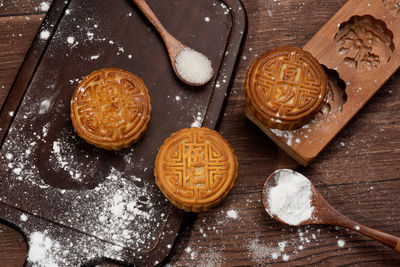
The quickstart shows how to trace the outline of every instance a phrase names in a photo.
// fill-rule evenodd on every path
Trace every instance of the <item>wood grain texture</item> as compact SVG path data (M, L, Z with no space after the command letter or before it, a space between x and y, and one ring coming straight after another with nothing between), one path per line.
M27 248L25 240L23 236L12 228L5 225L0 224L0 266L5 267L10 267L23 266L25 260L26 252Z
M205 264L228 266L281 265L290 266L307 265L350 266L400 266L400 254L377 242L353 232L328 226L288 227L272 221L264 211L260 199L262 185L269 174L279 168L293 168L309 177L329 202L342 213L361 223L395 235L400 235L400 168L398 163L400 159L400 91L400 72L396 73L381 89L351 122L308 168L297 167L297 163L281 150L244 116L245 99L242 87L247 69L256 56L278 45L303 46L346 1L342 0L267 1L261 0L242 0L248 15L248 29L247 38L242 53L243 58L238 67L235 80L220 125L219 130L234 148L238 156L240 167L238 180L233 190L221 205L198 216L193 226L186 229L169 262L173 266L189 266ZM18 242L14 232L4 232L0 233L0 240L10 240L11 244L7 245L0 241L1 248L7 248L7 258L19 259L23 258L15 246ZM274 260L267 254L278 247L278 242L288 241L283 253L288 255L289 261L284 261L281 256ZM235 210L238 216L236 220L227 216L228 210ZM338 240L345 241L344 247L338 247ZM6 265L6 261L0 256L0 266Z
M15 78L17 73L34 38L45 14L36 14L34 15L17 15L5 17L0 17L0 108L1 108Z
M264 212L260 198L262 185L269 174L279 168L294 168L298 165L275 145L254 125L244 117L245 98L242 88L246 72L253 60L267 50L279 45L303 46L346 1L271 1L243 0L248 16L248 34L242 55L244 59L239 65L235 80L219 130L233 146L238 156L240 165L239 177L233 191L222 205L209 212L199 215L192 230L186 233L179 244L171 261L171 265L188 266L201 263L210 263L235 266L244 265L250 266L272 264L289 266L325 264L331 266L346 265L373 266L398 266L400 262L400 255L375 241L349 231L327 226L293 227L283 226L275 222ZM399 187L400 183L397 163L400 157L399 140L399 120L396 115L400 112L400 93L396 89L400 83L400 73L397 72L327 148L309 168L298 167L297 170L308 176L332 205L351 218L364 224L396 235L400 233ZM290 257L288 263L280 257L275 260L266 255L282 241L288 241L284 253ZM227 210L237 210L238 219L227 218ZM338 239L346 242L343 248L338 246Z
M51 0L2 0L0 3L0 17L4 17L18 15L16 16L24 15L41 14L46 13L47 9L51 3L53 1Z

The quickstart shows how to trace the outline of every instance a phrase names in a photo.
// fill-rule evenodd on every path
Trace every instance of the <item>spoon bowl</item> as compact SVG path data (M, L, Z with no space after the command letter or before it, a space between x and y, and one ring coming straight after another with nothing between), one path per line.
M365 226L353 221L342 214L329 204L326 200L309 180L304 176L294 171L285 169L281 169L274 172L268 177L264 184L262 192L262 202L267 213L275 220L282 223L290 225L298 225L323 224L343 227L352 230L356 231L374 239L400 252L400 238ZM280 202L275 200L283 200L282 208L278 206ZM303 216L299 211L305 212L307 216ZM299 185L302 187L294 188L290 188ZM281 191L276 191L278 187ZM275 199L278 197L282 199Z
M175 73L180 80L185 83L192 86L201 86L209 82L214 75L214 68L210 60L204 55L185 45L172 36L163 25L145 0L133 0L133 1L159 33L163 40L167 49L172 67ZM179 59L183 52L189 52L189 56L184 58L183 61ZM186 62L191 59L194 62ZM177 61L182 61L183 65Z

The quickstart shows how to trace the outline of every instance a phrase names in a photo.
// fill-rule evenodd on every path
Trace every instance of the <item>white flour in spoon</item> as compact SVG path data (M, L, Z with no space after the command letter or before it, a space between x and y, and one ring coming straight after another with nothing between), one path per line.
M210 60L204 55L192 49L188 48L184 48L184 49L180 51L176 58L175 66L180 76L185 80L190 83L197 84L204 84L210 80L213 74L213 68Z
M314 210L314 207L311 202L312 196L313 195L311 182L304 176L299 173L287 169L283 169L276 173L271 179L275 179L276 183L276 186L264 189L270 191L264 192L268 198L268 204L269 208L268 213L277 217L282 221L290 225L297 225L311 218Z

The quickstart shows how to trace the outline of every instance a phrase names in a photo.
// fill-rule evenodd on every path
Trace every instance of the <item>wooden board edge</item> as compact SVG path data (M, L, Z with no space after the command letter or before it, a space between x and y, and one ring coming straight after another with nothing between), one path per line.
M245 114L247 118L251 121L259 128L279 147L300 164L306 167L312 162L315 157L305 158L296 153L297 152L290 147L290 146L285 143L267 127L261 122L257 119L255 115L252 113L248 107L246 107Z
M225 100L232 82L233 82L237 65L237 61L241 46L243 42L247 24L247 17L243 6L240 0L220 0L229 7L230 12L232 19L232 24L225 51L229 52L223 56L220 69L218 72L218 76L215 82L212 94L207 108L206 115L202 125L214 130L217 126L220 118L221 118L220 114ZM230 77L229 82L223 82L226 77ZM220 87L217 86L218 83Z
M17 74L0 112L0 125L4 126L0 130L0 148L1 148L16 114L18 109L34 75L35 71L39 65L45 51L51 40L59 22L62 16L70 2L70 0L54 0L38 31L26 56ZM50 37L45 41L40 38L39 31L45 27L50 33Z

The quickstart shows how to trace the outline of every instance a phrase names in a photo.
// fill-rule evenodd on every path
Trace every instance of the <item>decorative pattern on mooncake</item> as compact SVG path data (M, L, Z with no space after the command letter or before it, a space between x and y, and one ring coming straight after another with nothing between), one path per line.
M151 115L151 102L148 90L142 80L132 73L123 70L108 68L95 71L83 79L74 92L71 102L71 117L73 126L78 135L89 143L101 148L109 150L118 150L129 147L133 143L137 142L145 132L149 123Z
M188 211L197 212L205 211L219 203L228 193L231 190L238 175L238 162L233 150L224 138L217 132L204 127L198 128L183 129L173 134L167 139L161 147L156 158L154 172L157 184L164 195L174 204L180 208Z
M291 130L300 127L313 117L322 108L327 92L327 79L324 71L321 66L311 54L299 48L285 47L280 47L269 51L257 59L252 65L247 74L245 85L245 90L248 108L263 124L270 128L276 128L282 130Z

